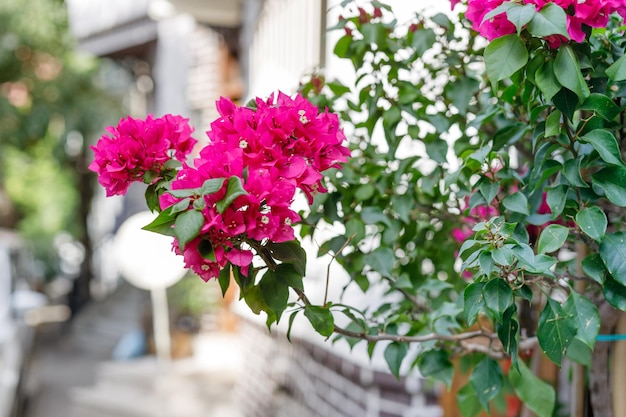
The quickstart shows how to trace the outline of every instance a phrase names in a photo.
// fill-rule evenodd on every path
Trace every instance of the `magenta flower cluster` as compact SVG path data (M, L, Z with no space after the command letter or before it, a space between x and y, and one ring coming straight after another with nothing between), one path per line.
M190 137L191 131L186 119L169 115L156 119L137 120L130 118L122 119L117 127L109 128L110 136L104 135L93 149L96 156L90 168L99 174L99 181L107 189L107 195L124 194L132 181L145 181L144 174L148 171L156 171L157 179L163 176L165 163L173 157L184 163L170 184L170 190L200 189L208 179L226 179L219 192L189 197L187 210L201 211L204 221L199 234L181 249L176 241L175 250L184 256L185 264L205 280L216 277L228 262L240 267L242 274L247 275L255 253L271 242L278 243L295 240L293 225L300 220L300 216L291 208L297 188L302 190L311 204L316 193L325 192L322 172L330 168L341 168L340 163L346 162L351 151L343 144L346 138L339 124L338 115L320 111L302 96L290 97L280 92L275 99L273 95L267 100L256 99L256 109L238 106L224 97L218 101L217 108L221 116L211 124L208 145L202 149L192 165L186 163L185 159L196 141ZM219 203L229 194L228 187L233 178L244 188L228 206L219 208ZM178 198L170 193L162 193L159 198L160 208L165 210L187 198Z
M626 1L622 0L558 0L554 1L542 0L521 0L521 4L533 4L539 12L547 3L553 3L564 9L567 17L567 30L571 39L579 43L585 39L584 25L595 28L605 27L611 14L615 12L619 13L622 17L626 17ZM472 27L483 36L490 40L516 32L515 25L507 19L506 13L499 14L489 19L484 20L485 15L501 5L506 0L468 0L468 5L466 16L472 23ZM566 38L560 35L553 35L546 38L551 47L558 47L562 42L567 42ZM452 8L461 0L451 0Z
M197 141L191 137L193 130L188 124L188 120L179 116L167 115L156 119L150 115L144 120L140 120L129 117L121 119L117 127L110 127L106 129L110 135L104 134L96 145L91 147L95 154L94 161L90 164L89 169L97 173L99 182L106 190L107 196L124 195L132 182L143 181L145 173L152 171L157 175L163 171L165 163L174 157L182 162L192 150Z
M293 99L280 92L274 101L273 95L266 101L256 98L256 109L237 106L225 97L218 101L217 108L221 117L212 123L208 136L210 141L194 161L194 166L184 166L171 185L172 189L200 188L207 179L239 177L247 194L239 196L221 214L215 206L225 195L225 187L218 193L205 196L203 213L205 221L199 236L183 248L185 264L205 280L218 276L221 269L229 262L240 267L241 272L246 276L253 258L255 242L259 244L287 242L295 239L293 226L301 217L291 208L297 188L302 189L311 204L315 193L327 191L322 184L322 172L330 168L340 168L340 163L346 162L350 152L343 144L345 137L336 114L321 111L300 95ZM165 209L181 200L165 193L161 198L161 207ZM198 246L211 244L213 257L202 256Z

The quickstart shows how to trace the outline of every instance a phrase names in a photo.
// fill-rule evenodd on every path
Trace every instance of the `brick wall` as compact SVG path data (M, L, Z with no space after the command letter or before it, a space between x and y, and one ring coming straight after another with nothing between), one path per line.
M240 331L245 352L244 375L236 389L240 395L244 417L441 417L441 411L434 399L433 393L424 391L421 381L418 377L404 378L399 381L391 374L356 364L334 353L332 344L327 347L294 338L290 344L283 333L273 329L271 334L261 325L243 318Z

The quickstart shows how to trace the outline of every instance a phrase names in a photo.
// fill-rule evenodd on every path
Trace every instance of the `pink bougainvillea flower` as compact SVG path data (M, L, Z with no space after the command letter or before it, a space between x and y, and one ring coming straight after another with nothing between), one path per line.
M108 135L104 134L97 144L91 147L95 155L94 161L90 164L89 169L97 173L99 182L106 190L107 196L125 194L130 184L137 181L142 181L145 173L152 170L158 174L163 170L165 163L173 157L183 162L197 141L190 136L193 130L188 124L188 120L179 116L167 115L156 119L150 115L144 120L134 119L130 117L121 119L117 126L107 128Z
M184 166L172 182L171 189L199 188L207 179L238 177L246 193L236 198L229 207L219 213L214 206L225 197L226 184L217 193L204 196L204 222L199 238L210 242L217 254L218 247L223 257L209 260L197 255L197 243L191 241L184 249L185 263L206 279L217 276L225 261L239 267L242 274L247 275L255 252L247 248L274 242L279 243L295 239L293 225L300 221L300 216L290 208L295 198L296 189L300 188L311 202L314 194L326 191L322 183L324 171L330 168L340 168L350 155L350 151L344 144L346 138L340 127L337 115L321 111L302 96L291 97L279 92L276 97L271 96L266 100L256 98L256 110L238 106L223 97L216 103L220 117L211 124L211 128L207 133L210 141L193 162L193 166ZM159 198L162 210L182 200L165 194Z

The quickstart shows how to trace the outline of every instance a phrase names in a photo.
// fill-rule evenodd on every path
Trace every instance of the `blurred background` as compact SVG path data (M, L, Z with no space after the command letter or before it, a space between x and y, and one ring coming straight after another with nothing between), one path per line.
M214 103L221 95L242 103L255 96L265 97L275 90L295 92L303 76L323 68L328 77L351 77L341 62L332 59L334 40L342 34L325 31L338 20L338 0L0 0L0 417L201 416L229 417L318 416L425 417L442 415L436 390L415 375L398 380L388 373L381 357L368 358L365 346L351 350L347 343L326 343L305 323L297 325L289 344L281 327L268 333L263 319L252 315L236 301L236 294L221 295L218 285L186 275L167 288L167 307L154 301L157 291L124 281L116 248L120 243L119 228L130 217L145 210L142 186L131 187L127 197L106 198L87 167L92 159L91 145L124 115L139 117L172 113L189 117L200 142L217 114ZM169 319L168 353L158 358L153 325L157 303ZM307 291L323 290L327 259L309 265ZM133 239L124 259L140 263L140 255L132 251ZM345 276L336 271L337 293L347 282ZM409 13L416 7L397 0L393 4ZM362 295L346 293L355 303L368 303Z

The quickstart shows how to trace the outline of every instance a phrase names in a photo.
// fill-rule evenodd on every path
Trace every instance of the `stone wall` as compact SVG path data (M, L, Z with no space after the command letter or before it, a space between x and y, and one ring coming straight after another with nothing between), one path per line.
M361 366L333 353L333 347L328 341L328 348L299 339L293 339L290 344L284 333L273 329L271 334L261 325L242 319L240 331L244 353L244 373L237 388L244 417L441 417L441 411L432 392L424 391L421 378L416 377L404 378L399 381L389 373Z

